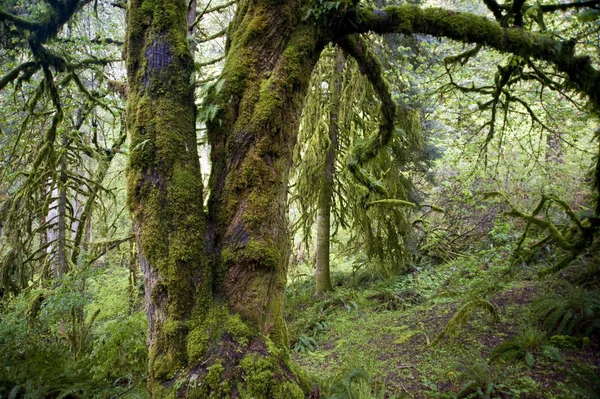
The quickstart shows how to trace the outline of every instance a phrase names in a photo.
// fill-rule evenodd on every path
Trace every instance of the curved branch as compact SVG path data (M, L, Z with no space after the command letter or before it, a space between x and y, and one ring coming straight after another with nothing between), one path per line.
M484 3L487 7L493 14L496 19L496 20L501 21L503 17L502 12L502 5L498 4L496 0L483 0Z
M544 4L538 6L541 10L545 12L561 10L566 10L572 8L583 8L592 7L600 5L600 0L590 0L588 1L581 1L569 3L557 4Z
M429 208L436 212L445 213L443 209L432 204L427 204L423 203L421 204L403 200L397 199L384 199L380 200L372 201L366 204L367 207L380 204L382 205L401 206L406 206L417 209Z
M0 78L0 91L9 83L17 79L21 72L26 72L30 70L39 68L39 64L33 61L28 61L16 67Z
M203 39L198 39L197 42L198 44L210 41L223 36L226 34L227 30L228 29L222 29L221 31L214 33L214 34L207 37L201 38Z
M13 24L18 29L30 32L30 35L21 35L28 38L30 43L34 43L41 44L56 36L64 24L69 21L76 11L77 11L84 5L92 1L90 0L65 0L63 1L53 2L51 5L52 9L51 13L44 18L43 22L32 21L15 15L10 13L4 9L0 9L0 21L5 21Z
M0 21L6 21L12 23L16 28L25 30L34 31L41 28L42 25L33 21L20 17L10 13L3 9L0 9Z
M578 90L586 94L596 108L600 110L600 73L592 65L589 57L574 55L574 41L558 40L549 35L526 31L518 27L504 28L496 22L477 15L436 8L423 9L412 5L392 6L381 9L359 8L348 11L341 29L344 33L360 33L369 32L382 33L426 34L438 37L446 37L460 42L481 44L503 52L546 61L555 65L559 71L566 73L572 85Z

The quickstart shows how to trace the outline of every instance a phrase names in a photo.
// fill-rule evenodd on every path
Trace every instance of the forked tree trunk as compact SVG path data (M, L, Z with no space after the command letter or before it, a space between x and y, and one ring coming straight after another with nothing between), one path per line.
M324 165L320 182L317 215L317 234L315 279L316 283L315 296L321 296L325 293L333 291L330 269L330 244L331 210L335 169L335 160L338 144L339 127L338 123L343 81L343 72L345 65L345 56L339 48L336 53L333 72L330 84L330 105L328 134L329 138L329 146L327 150Z
M229 33L222 91L212 94L212 100L220 109L208 126L212 165L210 181L211 193L208 216L203 213L202 185L196 145L192 75L193 64L186 36L186 0L153 2L130 0L128 9L127 60L129 91L127 114L132 147L128 172L129 207L132 212L144 278L149 326L149 388L154 397L167 397L175 392L192 397L251 396L257 398L304 398L301 379L289 361L287 332L282 312L289 248L286 201L288 178L303 100L311 72L323 46L317 39L317 30L312 22L301 25L300 7L293 0L266 7L256 2L241 2Z

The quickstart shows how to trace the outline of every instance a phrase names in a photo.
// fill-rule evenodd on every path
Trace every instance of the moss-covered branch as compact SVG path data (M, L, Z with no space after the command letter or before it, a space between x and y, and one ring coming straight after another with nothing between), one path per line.
M0 9L0 22L8 22L13 24L16 28L21 29L28 30L32 31L41 28L41 24L35 22L28 19L17 16L10 13L3 9Z
M481 44L500 51L526 57L530 57L552 63L562 72L568 75L570 83L578 90L586 94L594 105L600 109L600 74L592 65L589 57L574 55L574 41L558 40L550 35L530 32L517 27L504 28L499 23L477 15L438 8L423 9L412 5L401 6L392 6L381 9L359 8L350 11L342 28L345 33L362 33L366 32L385 33L426 34L438 37L446 37L460 42Z
M14 25L20 32L22 36L27 38L30 43L34 43L41 44L56 36L64 24L68 22L76 12L84 5L91 2L91 0L65 0L51 3L51 11L40 21L34 21L14 15L4 9L0 9L0 22L5 22Z
M32 61L28 61L16 67L10 71L0 78L0 91L9 83L17 79L21 73L28 74L32 70L37 70L39 67L38 63Z
M534 225L548 232L548 236L539 242L529 247L530 250L553 240L559 247L568 253L554 265L540 272L540 276L559 271L567 266L590 246L597 229L593 220L580 220L570 206L564 201L553 195L543 195L535 209L529 214L517 209L503 193L494 192L486 194L486 198L493 197L500 197L511 209L505 215L520 218L528 223L523 234L517 245L517 251L519 251L525 239L530 226ZM541 218L539 216L543 211L547 211L548 207L551 203L555 203L564 210L568 217L573 222L573 228L568 230L566 234L561 233L558 227L552 222L548 216Z
M417 209L429 208L435 211L443 213L445 211L441 208L431 204L419 204L408 201L397 199L384 199L382 200L378 200L367 203L367 206L378 205L404 206L406 206Z

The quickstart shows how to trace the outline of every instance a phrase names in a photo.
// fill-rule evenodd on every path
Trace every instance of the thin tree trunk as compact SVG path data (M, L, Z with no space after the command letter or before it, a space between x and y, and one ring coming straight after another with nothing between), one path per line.
M322 296L324 293L333 291L330 274L330 241L331 209L335 169L335 160L338 144L339 125L338 127L339 111L343 81L343 72L345 65L345 57L342 50L338 49L335 55L334 67L331 80L330 89L329 138L329 145L326 154L324 166L320 179L320 183L317 216L316 270L315 275L316 285L315 296Z
M61 156L58 190L59 195L58 200L58 231L57 254L57 264L56 275L61 276L65 274L68 268L67 257L67 216L66 212L67 200L67 159L66 153ZM63 132L62 137L63 150L68 144L68 137Z
M137 304L137 299L138 295L137 288L137 250L136 245L134 240L130 240L129 255L128 259L129 277L129 311L134 312L136 308Z

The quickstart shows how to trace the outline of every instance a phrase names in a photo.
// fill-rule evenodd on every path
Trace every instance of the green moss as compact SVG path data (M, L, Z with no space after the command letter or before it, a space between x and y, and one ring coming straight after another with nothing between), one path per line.
M264 265L264 267L271 269L275 269L278 265L280 261L280 256L276 246L272 241L266 241L250 240L244 250L244 257L249 260L257 264Z
M152 377L158 381L170 379L174 377L179 367L177 363L169 353L162 354L158 355L154 355L151 353L149 354L150 360L150 369Z
M227 318L224 324L224 328L225 332L229 334L235 342L241 345L247 345L249 341L253 334L249 327L242 321L239 315L235 314Z
M246 356L240 363L240 367L242 371L242 376L245 381L244 385L239 384L238 388L241 398L267 399L297 399L304 398L305 394L302 389L296 381L287 379L276 371L281 369L280 359L276 356L269 355L267 358L257 353L253 353Z
M259 124L267 120L272 117L277 107L281 106L282 100L274 89L273 78L269 78L260 82L259 99L254 110L253 122Z
M209 340L209 334L207 330L199 329L194 329L188 334L186 343L187 349L188 361L192 364L201 361L206 352L208 348Z
M222 251L221 256L221 261L226 265L239 262L243 262L269 269L276 269L282 260L278 250L274 242L270 241L264 241L253 239L248 242L244 248L240 249L235 249L227 248Z
M273 397L275 399L301 399L305 398L304 392L296 382L286 381L281 384L279 389L275 393Z
M240 392L242 398L253 398L257 399L262 398L268 398L272 388L275 384L273 369L273 365L268 359L264 358L258 354L253 353L246 356L240 363L244 378L246 382L246 387L241 387Z
M267 16L263 13L261 8L257 7L252 17L248 18L248 22L239 30L240 34L239 41L241 45L247 44L251 41L264 36L265 31L269 28L269 24L270 22Z
M162 329L162 333L167 337L169 338L173 338L178 336L185 330L185 326L182 322L170 319L168 319L163 325Z
M216 363L208 368L208 372L205 378L205 381L209 387L212 391L216 391L220 389L221 383L221 379L224 371L224 367L220 363Z

